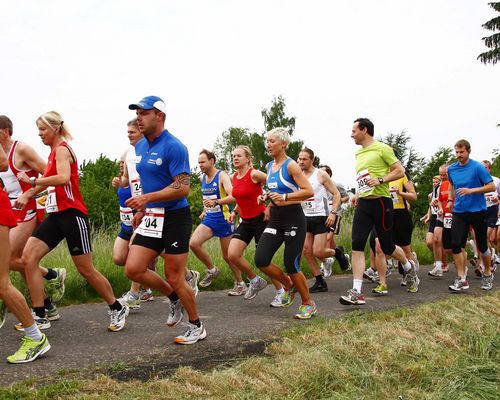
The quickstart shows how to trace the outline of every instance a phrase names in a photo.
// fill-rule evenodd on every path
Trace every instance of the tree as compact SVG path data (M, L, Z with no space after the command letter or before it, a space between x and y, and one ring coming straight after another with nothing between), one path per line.
M414 179L416 175L418 175L423 167L424 163L424 158L419 156L413 146L410 146L411 137L404 130L397 134L393 133L389 133L384 137L379 138L379 140L385 143L394 149L394 152L405 168L406 172L411 179Z
M500 59L500 32L496 32L490 36L481 38L484 43L490 50L480 54L478 58L482 63L486 64L490 63L495 65ZM497 16L489 21L482 25L483 28L493 32L500 31L500 16ZM500 13L500 2L492 2L488 4L496 11Z
M106 228L115 225L119 220L119 204L115 189L111 185L112 177L119 175L119 163L115 160L111 160L101 154L97 160L93 161L84 161L80 167L80 189L89 213L89 219L93 226Z

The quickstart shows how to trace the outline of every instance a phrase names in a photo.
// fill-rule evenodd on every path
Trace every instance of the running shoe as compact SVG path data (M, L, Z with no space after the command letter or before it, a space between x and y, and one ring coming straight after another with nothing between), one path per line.
M7 313L7 309L5 303L1 298L0 300L0 328L4 325L6 318Z
M258 280L254 283L250 282L250 283L246 292L244 295L244 299L246 300L250 300L256 297L259 291L263 290L267 285L267 281L262 278L259 276L257 276Z
M469 289L469 285L467 281L468 280L463 280L459 277L457 277L452 285L449 286L449 290L456 292L457 292Z
M449 267L448 263L443 263L442 266L442 272L445 273L449 272Z
M141 288L139 292L139 299L141 303L144 302L149 302L154 300L154 298L153 293L151 289L145 289Z
M118 311L116 310L109 310L108 313L110 316L110 324L108 327L108 331L116 332L121 330L125 327L126 318L129 314L129 306L126 304L122 304L122 309Z
M330 277L332 274L332 267L334 262L334 258L330 257L327 257L322 264L323 268L323 277L326 278Z
M316 280L314 284L309 288L309 292L312 293L328 292L328 287L326 282L325 281L319 282L321 281Z
M282 291L278 292L275 292L275 295L273 299L270 304L270 307L279 308L277 307L282 307L282 298L284 294L284 292L280 292Z
M125 293L118 300L122 305L126 304L130 309L139 309L141 305L141 300L140 302L139 294L134 293L131 291L129 291Z
M350 259L350 255L345 253L344 254L347 261L347 266L346 271L352 270L351 260Z
M418 291L418 289L420 281L417 275L416 266L415 262L413 260L409 260L411 267L410 271L408 271L407 276L407 287L408 292L413 293L419 292Z
M201 322L200 327L190 323L182 323L187 328L184 334L179 336L175 337L174 342L178 344L190 345L196 343L197 341L205 339L207 335L206 330Z
M478 256L473 256L473 258L469 261L472 266L477 267L478 265Z
M374 281L374 277L375 277L377 272L371 267L369 267L363 274L363 278L368 279L366 280Z
M388 292L388 288L386 284L379 283L378 286L372 289L372 292L379 295L386 295Z
M493 286L493 281L494 275L492 274L488 275L483 275L481 289L484 290L491 290Z
M415 264L416 272L418 272L420 268L420 266L416 252L413 251L412 253L414 257L415 261Z
M381 281L380 280L379 276L378 271L375 271L372 281L377 283ZM386 270L386 275L385 273L386 278L392 274L392 272L388 267Z
M58 275L54 278L46 281L45 286L46 291L50 298L52 302L57 303L61 300L64 294L65 290L66 268L56 268L52 270L54 270Z
M236 282L235 281L233 288L230 290L229 290L227 294L230 296L240 296L245 295L248 289L246 284L245 283L241 284L239 284Z
M443 276L443 272L441 267L439 267L436 265L434 265L434 267L432 270L428 271L428 275L435 277L441 277Z
M50 321L60 320L60 315L57 308L53 303L52 306L53 307L47 308L45 309L46 313L46 318Z
M408 274L403 274L401 278L400 286L405 286L403 287L407 286L407 282Z
M355 289L351 289L347 291L347 296L342 296L339 298L339 302L344 305L362 305L366 303L365 298L365 296L360 293Z
M52 326L51 325L50 321L46 318L41 318L37 316L33 311L32 314L33 318L39 329L40 330L44 330L48 329ZM23 323L19 322L14 325L15 330L22 332L24 332L24 328Z
M200 276L200 274L199 272L194 270L190 270L191 274L191 276L187 281L188 284L191 288L195 297L198 295L199 291L198 284Z
M309 319L317 313L317 307L314 301L311 301L311 304L307 305L302 304L299 308L299 311L294 316L295 319Z
M350 260L350 259L349 255L344 253L344 250L342 246L338 246L336 249L336 253L335 255L340 267L342 271L346 271L350 269L351 269Z
M16 353L12 355L7 357L7 361L13 364L22 363L26 363L34 360L38 357L46 353L51 347L47 338L45 334L42 334L42 338L40 341L36 341L26 336L22 338L20 347Z
M216 267L214 272L207 271L203 279L199 282L199 286L203 288L208 287L217 276L219 276L220 272L221 271L217 268Z
M296 290L294 286L291 286L291 288L287 290L283 293L281 303L281 307L286 307L290 306L293 302L295 294L296 294Z
M179 299L175 301L170 301L170 309L169 314L167 320L167 324L169 327L173 327L177 325L183 318L183 313L184 309L180 299Z

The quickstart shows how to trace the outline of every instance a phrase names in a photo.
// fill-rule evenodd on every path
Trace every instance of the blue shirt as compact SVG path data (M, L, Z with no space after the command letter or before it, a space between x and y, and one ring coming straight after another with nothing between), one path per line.
M210 183L207 182L207 177L204 173L201 180L201 188L203 199L217 200L222 198L227 197L227 195L222 185L220 180L220 176L221 170L218 170L214 177ZM205 213L204 219L217 219L222 218L228 220L231 212L232 206L225 204L227 205L217 205L213 207L204 207Z
M449 180L453 185L455 193L455 199L453 211L457 213L486 211L486 202L484 193L477 193L460 196L457 194L457 190L461 188L476 188L481 187L493 180L490 174L482 164L470 158L466 165L460 165L459 161L448 167L448 174Z
M293 160L289 157L282 165L278 171L272 173L272 167L274 160L267 164L267 175L266 184L268 189L273 192L281 194L290 193L300 190L296 183L293 179L289 174L287 168L288 164Z
M137 171L140 176L142 188L144 194L159 191L173 183L175 177L181 174L190 174L188 150L179 140L165 129L160 135L151 142L144 138L139 141L135 146ZM185 196L174 200L148 203L146 207L163 207L167 210L174 210L187 207L189 204Z
M130 186L125 187L127 188L119 187L118 187L117 191L118 201L119 199L119 204L121 208L128 208L125 203L125 201L132 197ZM131 233L133 230L132 226L126 225L122 222L121 223L121 228L125 231Z

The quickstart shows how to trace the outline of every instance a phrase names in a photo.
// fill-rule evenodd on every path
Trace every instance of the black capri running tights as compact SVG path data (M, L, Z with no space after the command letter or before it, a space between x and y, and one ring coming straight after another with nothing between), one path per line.
M259 268L263 268L270 265L274 255L284 241L284 263L287 274L292 274L300 272L300 261L306 234L306 219L299 203L294 205L279 207L271 207L270 220L262 235L257 246L255 256L255 265Z

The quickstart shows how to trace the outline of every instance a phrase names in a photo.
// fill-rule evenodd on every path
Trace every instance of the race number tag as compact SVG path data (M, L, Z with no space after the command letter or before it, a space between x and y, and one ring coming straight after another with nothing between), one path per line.
M120 207L120 218L122 223L127 226L132 226L133 212L131 208L127 207Z
M212 207L206 207L205 205L205 212L208 213L214 213L221 212L221 206L219 205L215 205ZM213 195L203 195L203 199L206 200L217 200L217 195L215 194Z
M372 186L371 188L367 183L367 181L370 177L368 170L369 169L366 169L359 172L356 179L358 188L358 193L364 193L369 191L372 190Z
M134 179L130 181L131 191L132 197L142 195L142 186L140 180L141 179Z
M491 207L491 206L495 205L494 199L495 201L495 196L490 194L486 194L488 195L485 195L486 203L487 207Z
M398 192L398 187L391 186L390 189L390 195L392 200L394 204L397 204L399 200L397 190Z
M302 207L304 210L305 211L310 211L314 209L315 201L314 197L310 198L309 198L302 202Z
M147 208L144 216L139 226L136 231L141 235L156 238L162 238L162 233L164 221L164 208Z
M452 225L452 220L453 218L452 213L445 213L444 216L443 220L443 224L444 228L449 229L451 229Z
M56 194L56 190L54 186L49 186L47 189L48 194L47 195L45 204L45 208L47 213L51 213L58 212L58 208Z

